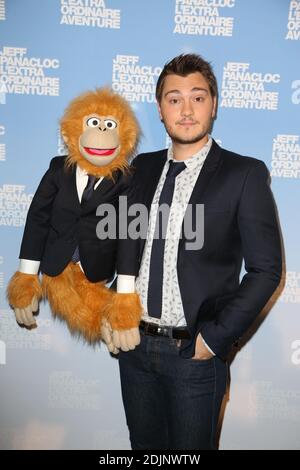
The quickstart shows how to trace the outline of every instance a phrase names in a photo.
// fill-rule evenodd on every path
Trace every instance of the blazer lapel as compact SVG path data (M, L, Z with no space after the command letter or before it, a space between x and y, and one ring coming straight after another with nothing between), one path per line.
M194 187L188 204L190 205L201 204L203 200L204 195L209 186L212 179L221 161L221 149L213 139L213 141L211 148L204 162L203 166L197 179ZM182 246L185 241L183 226L182 225L181 233L181 237L179 241L178 248Z
M159 181L162 172L167 159L167 149L160 151L160 153L154 160L153 168L150 169L147 178L147 185L143 188L144 194L144 202L150 211L152 201Z
M113 187L115 183L111 180L107 178L103 178L103 179L99 184L95 190L94 190L92 195L89 200L82 204L81 205L81 209L83 214L88 212L95 208L99 205L99 201L101 197L102 196L109 190Z
M189 204L195 203L200 201L209 185L209 183L215 172L220 162L221 150L217 143L213 140L211 148L206 158L190 197ZM155 164L151 170L151 175L145 188L146 191L144 201L150 210L151 205L162 171L167 159L167 150L163 150L155 162Z
M201 199L202 199L205 192L209 186L209 184L220 162L221 150L217 143L213 140L211 148L204 162L203 166L197 179L190 198L189 204L197 203L201 203Z
M78 196L76 180L76 166L74 166L70 169L63 168L64 173L65 185L65 189L67 197L70 198L70 203L71 201L72 206L76 212L80 211L80 202Z
M167 159L167 148L158 155L154 161L154 166L150 169L148 174L152 176L148 180L147 178L147 183L143 189L144 193L144 197L143 201L148 209L148 215L150 216L151 205L158 183L163 169ZM143 252L144 246L146 241L143 237L140 244L140 257Z

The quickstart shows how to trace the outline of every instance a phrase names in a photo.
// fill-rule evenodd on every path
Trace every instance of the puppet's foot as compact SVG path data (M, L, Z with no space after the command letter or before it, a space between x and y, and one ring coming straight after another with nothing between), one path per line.
M79 334L89 343L94 343L100 341L101 337L102 318L101 311L104 307L104 304L110 299L110 294L107 289L103 286L103 283L92 283L88 281L79 266L70 263L60 275L53 277L44 275L42 284L45 295L48 298L53 314L65 320L70 331L75 334Z

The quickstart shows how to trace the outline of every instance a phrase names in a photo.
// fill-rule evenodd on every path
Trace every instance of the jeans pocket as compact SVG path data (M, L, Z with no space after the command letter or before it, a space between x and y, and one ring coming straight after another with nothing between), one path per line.
M215 358L214 356L208 359L189 358L185 358L184 360L190 363L194 363L195 364L204 366L207 365L213 365L214 359Z

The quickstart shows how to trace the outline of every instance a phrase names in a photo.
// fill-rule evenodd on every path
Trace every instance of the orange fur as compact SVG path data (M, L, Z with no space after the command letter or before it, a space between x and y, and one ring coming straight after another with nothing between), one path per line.
M129 104L120 96L111 91L108 87L87 92L74 99L67 108L61 121L61 129L62 135L66 137L69 154L66 163L67 167L77 164L89 174L99 177L104 176L109 178L113 178L113 172L118 169L124 171L128 166L128 158L133 155L135 151L140 130L133 112ZM119 129L120 145L121 146L119 154L110 164L103 167L97 167L86 160L80 153L78 144L79 138L83 131L82 124L83 116L92 114L94 113L101 115L112 115L116 117L121 124Z
M88 281L78 265L72 263L70 263L60 275L53 277L43 275L42 285L44 294L47 298L51 307L53 314L58 316L65 320L71 333L76 334L81 334L87 342L92 343L101 340L101 333L102 311L105 305L109 300L112 295L109 290L105 287L103 282L93 283Z
M14 308L24 308L28 307L31 303L35 296L39 302L42 296L42 289L40 284L38 275L27 274L17 271L11 278L7 288L7 296L9 304Z
M133 328L138 326L141 318L142 312L142 308L138 294L134 293L127 294L125 293L114 293L110 303L108 303L104 313L112 328L116 330L120 330Z

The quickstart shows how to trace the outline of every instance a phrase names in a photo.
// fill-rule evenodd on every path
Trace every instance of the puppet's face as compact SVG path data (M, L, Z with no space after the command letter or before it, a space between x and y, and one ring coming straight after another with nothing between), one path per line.
M139 134L139 127L133 112L128 102L124 98L107 88L99 88L94 91L89 91L75 98L66 109L61 121L61 132L68 148L68 156L65 163L67 167L77 165L88 174L100 177L114 178L114 173L118 170L125 171L129 159L134 154Z
M120 148L119 127L119 121L113 116L109 115L105 116L96 114L92 114L83 117L83 131L79 138L79 149L82 156L92 164L98 167L104 166L109 164L118 156Z

